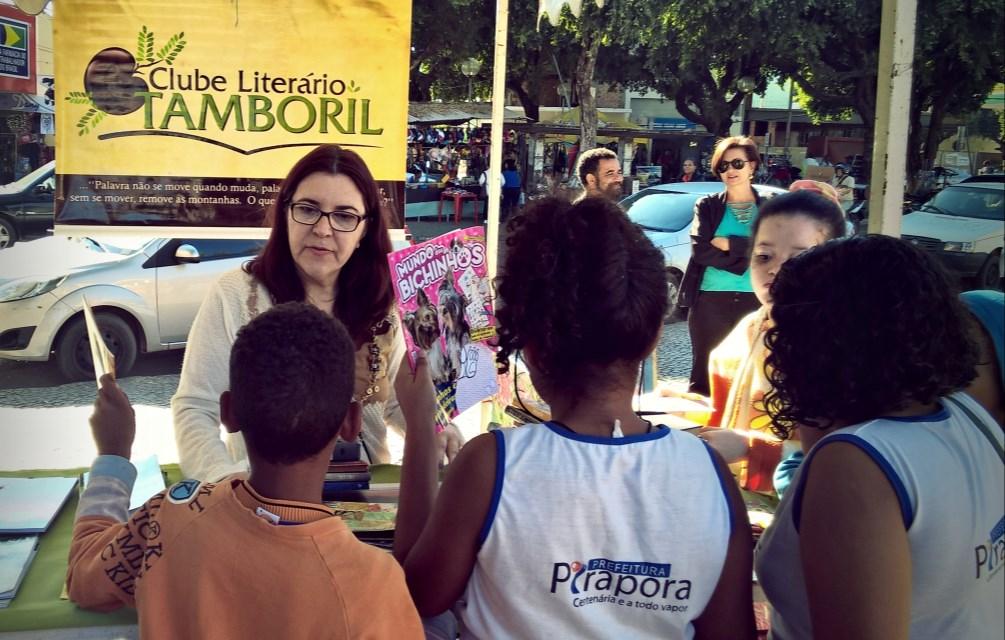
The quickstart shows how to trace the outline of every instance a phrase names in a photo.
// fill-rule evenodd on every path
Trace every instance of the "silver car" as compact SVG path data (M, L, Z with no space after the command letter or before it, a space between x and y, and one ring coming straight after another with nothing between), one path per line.
M137 354L184 347L192 321L209 287L221 274L246 262L264 245L264 240L178 239L127 239L107 242L83 238L47 237L0 251L0 358L29 361L54 360L61 374L72 381L94 377L86 329L82 313L82 298L92 307L106 343L116 356L116 374L125 375L134 364Z
M671 304L667 320L675 319L678 314L677 303L680 283L691 257L690 228L693 218L695 202L705 195L721 192L724 188L721 182L662 183L642 190L623 199L620 204L632 221L641 226L647 237L664 253L667 282ZM764 185L754 185L755 190L763 198L787 192L783 189Z

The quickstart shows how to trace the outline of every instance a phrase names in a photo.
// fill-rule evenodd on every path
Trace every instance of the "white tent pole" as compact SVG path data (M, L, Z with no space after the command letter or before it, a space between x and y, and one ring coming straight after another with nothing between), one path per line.
M907 141L909 130L917 0L883 0L878 76L876 115L870 184L868 233L900 237L906 163Z
M505 104L505 88L508 22L508 0L496 0L496 8L491 124L490 163L487 182L488 196L486 217L488 225L486 238L487 244L488 274L490 278L494 278L497 270L499 228L499 217L501 193L500 181L504 132L503 127Z

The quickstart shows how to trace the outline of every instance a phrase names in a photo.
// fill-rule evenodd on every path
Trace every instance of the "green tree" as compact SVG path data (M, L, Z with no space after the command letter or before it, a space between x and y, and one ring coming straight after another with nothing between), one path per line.
M784 14L795 0L753 0L742 5L725 5L717 0L671 0L667 2L653 2L646 0L629 0L624 3L624 17L618 25L617 43L630 58L630 63L622 66L620 77L623 84L635 88L650 88L672 98L679 114L720 136L728 135L733 116L746 96L736 85L740 78L747 77L754 81L754 92L762 92L775 71L767 62L769 50L786 46Z
M914 176L918 169L930 168L935 159L939 142L947 136L944 126L946 115L962 116L979 108L996 82L1001 82L1004 59L1000 29L1005 20L1005 5L999 0L919 0L918 7L910 119L911 123L907 153L909 175ZM815 118L845 115L854 110L866 125L868 150L871 146L876 107L877 71L882 1L878 0L810 0L794 13L794 28L787 29L793 36L791 51L773 50L768 62L795 79L801 91L804 105ZM923 125L922 114L930 114L927 127Z

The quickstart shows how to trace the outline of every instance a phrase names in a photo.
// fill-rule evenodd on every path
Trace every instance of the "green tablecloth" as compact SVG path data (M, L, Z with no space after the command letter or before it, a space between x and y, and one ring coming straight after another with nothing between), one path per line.
M66 576L67 562L79 492L74 491L46 533L42 536L37 553L14 599L8 608L0 610L0 632L136 624L137 620L135 609L125 608L111 613L99 613L82 610L67 600L60 599ZM38 470L14 472L0 472L0 476L13 477L79 477L87 468L64 470ZM178 465L162 465L168 486L182 479Z

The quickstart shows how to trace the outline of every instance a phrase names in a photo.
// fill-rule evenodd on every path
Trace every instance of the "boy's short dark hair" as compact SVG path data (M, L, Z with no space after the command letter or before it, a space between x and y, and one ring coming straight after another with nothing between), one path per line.
M972 321L945 272L932 257L903 240L879 235L828 241L785 262L772 285L774 327L765 334L769 353L764 366L773 389L764 398L776 435L788 437L797 424L821 428L839 424L858 424L905 408L913 402L927 404L964 387L974 378L978 352L970 334Z
M332 440L339 430L348 410L354 385L354 346L343 323L308 304L292 302L273 307L240 329L230 354L230 387L235 417L249 449L273 464L293 464L316 454Z
M603 159L611 159L618 160L617 155L612 151L604 147L599 147L589 150L581 154L578 167L578 173L580 180L584 187L586 186L586 175L597 174L599 163Z

